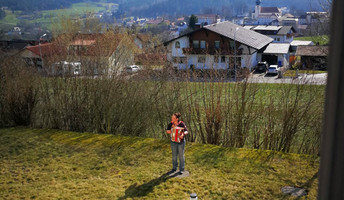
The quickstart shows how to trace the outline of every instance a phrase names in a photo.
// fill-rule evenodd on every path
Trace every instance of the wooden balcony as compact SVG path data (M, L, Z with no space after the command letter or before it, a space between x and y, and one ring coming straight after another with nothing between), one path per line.
M183 54L188 55L194 54L199 55L234 55L234 50L228 49L210 48L183 48ZM237 51L236 55L242 55L242 49L237 49Z

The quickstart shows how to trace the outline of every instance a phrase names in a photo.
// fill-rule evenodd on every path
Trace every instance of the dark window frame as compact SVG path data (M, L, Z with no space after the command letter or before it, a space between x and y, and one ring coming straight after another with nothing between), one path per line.
M199 48L200 47L200 43L199 40L193 40L192 43L192 47L195 48Z
M181 42L177 41L175 43L175 48L180 48L180 43Z

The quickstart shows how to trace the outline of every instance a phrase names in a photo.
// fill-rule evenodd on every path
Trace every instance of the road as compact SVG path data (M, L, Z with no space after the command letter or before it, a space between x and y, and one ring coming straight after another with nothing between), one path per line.
M277 75L267 75L264 73L257 74L255 73L248 78L248 82L255 83L280 83L299 84L307 84L318 85L322 85L326 84L327 78L327 73L315 74L300 74L297 78L293 77L291 77L277 78Z

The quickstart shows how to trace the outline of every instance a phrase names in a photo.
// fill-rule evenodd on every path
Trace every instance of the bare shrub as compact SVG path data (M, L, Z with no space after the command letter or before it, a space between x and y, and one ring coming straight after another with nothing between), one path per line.
M0 98L0 114L1 120L0 125L4 126L23 125L26 126L31 124L33 111L37 103L38 99L37 92L38 94L37 85L37 77L34 69L28 68L22 60L14 57L8 57L2 64L0 69L1 75Z

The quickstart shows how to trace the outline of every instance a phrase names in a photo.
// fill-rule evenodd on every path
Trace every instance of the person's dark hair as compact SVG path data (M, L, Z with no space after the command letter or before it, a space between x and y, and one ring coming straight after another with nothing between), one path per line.
M180 119L181 115L182 114L178 112L173 114L175 116L176 116L177 119Z

